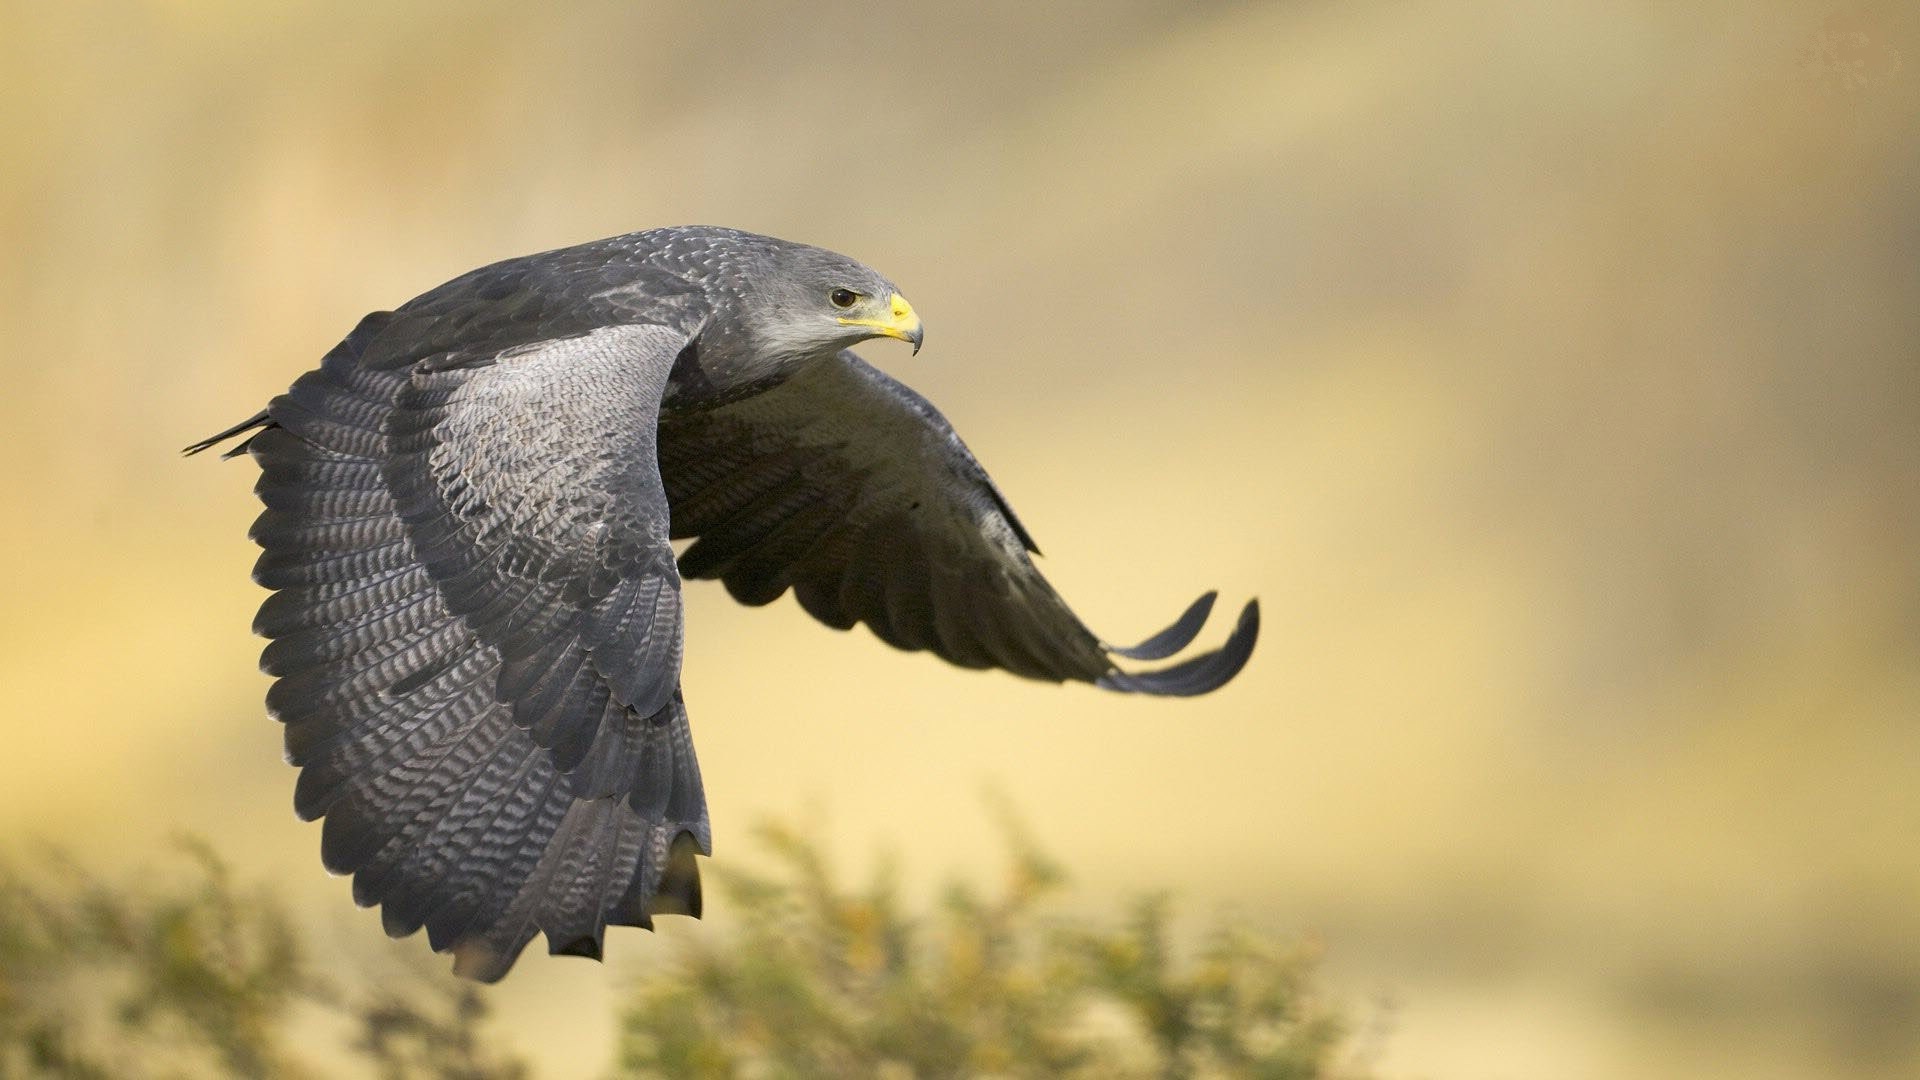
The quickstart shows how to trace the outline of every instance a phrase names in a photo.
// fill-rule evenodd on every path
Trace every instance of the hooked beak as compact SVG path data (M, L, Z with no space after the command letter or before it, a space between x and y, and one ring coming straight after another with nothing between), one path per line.
M886 319L869 319L839 318L839 322L844 325L868 328L877 336L885 336L909 342L913 347L913 352L917 355L924 338L924 327L922 321L905 298L895 292L890 299L890 313Z

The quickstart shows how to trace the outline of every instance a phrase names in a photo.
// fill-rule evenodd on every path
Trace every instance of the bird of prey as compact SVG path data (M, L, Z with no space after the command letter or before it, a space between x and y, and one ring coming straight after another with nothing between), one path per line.
M492 264L460 276L392 310L373 313L263 411L185 452L232 440L259 465L256 581L271 591L256 616L271 713L283 723L299 816L324 819L321 856L396 938L425 927L433 950L453 952L455 972L488 982L502 978L537 931L553 953L600 957L607 924L651 927L653 915L701 912L697 854L711 855L710 825L681 690L683 578L718 578L741 603L765 605L791 590L810 616L843 631L862 621L885 642L962 665L1157 696L1205 694L1230 680L1250 657L1259 624L1251 601L1222 648L1152 671L1123 670L1115 659L1163 661L1189 646L1212 609L1210 592L1165 630L1131 648L1112 647L1087 629L1032 564L1036 544L938 410L846 349L878 336L922 344L922 321L890 281L861 263L819 248L714 226L649 230Z

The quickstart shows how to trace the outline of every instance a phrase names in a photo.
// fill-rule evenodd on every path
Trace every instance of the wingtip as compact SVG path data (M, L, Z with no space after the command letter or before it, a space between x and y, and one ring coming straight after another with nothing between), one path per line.
M1134 673L1115 669L1097 681L1096 685L1121 692L1145 694L1155 696L1196 696L1213 691L1235 678L1248 662L1258 637L1260 618L1258 599L1251 599L1243 608L1229 637L1219 648L1163 669Z
M215 446L227 436L224 432L222 435L211 436L184 447L179 452L180 456L184 458L197 455Z
M184 447L180 452L182 457L194 456L219 444L254 429L264 427L272 422L269 411L261 410L252 417L225 430ZM220 456L222 460L233 458L245 452L251 440L247 439Z
M1104 646L1107 652L1135 660L1158 660L1170 657L1187 647L1199 633L1209 618L1218 594L1217 590L1210 590L1194 601L1172 624L1138 644L1128 647Z

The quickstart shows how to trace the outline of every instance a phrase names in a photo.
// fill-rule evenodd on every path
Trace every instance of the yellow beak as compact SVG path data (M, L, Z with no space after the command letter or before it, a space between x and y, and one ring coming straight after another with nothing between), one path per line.
M876 335L889 337L909 342L917 355L924 337L924 329L922 321L905 298L895 292L890 299L890 313L886 319L839 318L839 322L844 325L870 328Z

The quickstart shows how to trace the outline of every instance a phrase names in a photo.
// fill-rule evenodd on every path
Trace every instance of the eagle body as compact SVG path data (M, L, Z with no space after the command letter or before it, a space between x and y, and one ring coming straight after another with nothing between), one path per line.
M636 233L492 264L456 278L391 311L373 313L264 411L187 451L234 438L259 466L256 581L271 591L257 615L270 712L283 723L299 815L323 819L322 858L397 937L425 928L434 950L453 952L456 972L488 982L502 977L537 932L553 952L600 957L607 924L651 927L653 915L701 913L697 855L711 855L710 827L681 684L683 578L718 578L740 602L765 605L790 591L813 618L842 630L864 622L884 641L966 666L1160 696L1207 693L1241 670L1257 637L1258 607L1250 602L1223 647L1152 672L1122 671L1114 658L1165 660L1190 644L1212 608L1209 592L1163 632L1130 649L1105 644L1082 624L1033 566L1034 542L946 420L924 399L845 350L875 336L921 342L920 320L887 279L843 255L736 230L689 226Z

